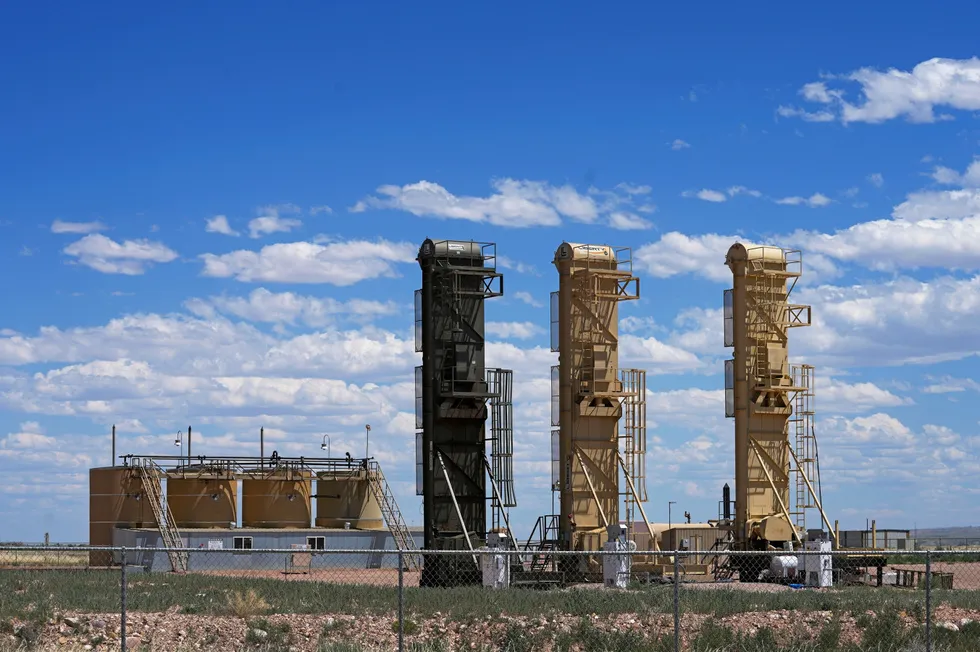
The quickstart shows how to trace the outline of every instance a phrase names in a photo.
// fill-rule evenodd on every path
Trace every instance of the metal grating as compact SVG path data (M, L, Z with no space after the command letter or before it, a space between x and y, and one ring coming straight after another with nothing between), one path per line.
M560 348L559 311L559 292L555 291L550 294L550 346L552 352L558 352Z
M735 416L734 378L734 359L724 360L725 390L725 415L727 419Z
M733 305L733 289L727 289L724 292L723 304L724 302L724 347L734 347L734 328Z
M492 473L498 488L502 507L513 507L517 505L514 488L513 465L513 408L512 397L513 375L512 370L496 369L487 369L487 376L490 395L491 429L491 463Z

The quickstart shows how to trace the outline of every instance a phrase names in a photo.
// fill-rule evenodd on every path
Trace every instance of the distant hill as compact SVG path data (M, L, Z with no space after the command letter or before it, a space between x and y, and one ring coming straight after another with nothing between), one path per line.
M917 535L919 538L926 537L959 538L975 538L980 539L980 526L958 526L954 527L934 528L919 528L913 531L913 535Z

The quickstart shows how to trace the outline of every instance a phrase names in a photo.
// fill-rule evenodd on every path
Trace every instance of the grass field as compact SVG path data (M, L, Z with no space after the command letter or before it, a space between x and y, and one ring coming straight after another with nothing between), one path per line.
M89 553L85 551L30 551L2 550L0 554L0 568L32 567L39 568L50 567L54 568L73 567L86 567L89 562Z
M481 625L495 628L490 647L464 647L469 649L518 651L627 650L662 652L673 649L672 625L673 587L668 585L640 585L625 591L575 588L545 591L515 589L491 591L478 587L443 589L405 588L406 629L417 652L454 652L465 648L440 640L440 627L462 631ZM903 652L923 649L921 626L926 612L923 591L864 587L817 590L750 591L736 585L707 587L680 586L680 603L687 651L709 652L824 652L829 650ZM353 623L382 629L390 640L398 596L396 587L341 585L204 575L131 574L126 588L129 613L160 614L160 621L178 614L194 624L221 620L239 623L242 646L225 649L285 651L292 647L327 652L366 652L391 647L370 648L346 639L339 633L313 635L310 649L292 640L289 627L319 628L320 615L348 615ZM0 572L0 620L10 633L14 622L32 622L42 629L59 613L118 614L120 606L120 573L94 570L11 570ZM956 652L980 649L980 624L970 623L957 632L936 628L937 652ZM980 591L934 591L933 604L980 613ZM744 614L776 614L792 622L809 622L805 628L769 626L768 616L740 629L738 619ZM639 630L616 625L624 615L633 615L644 626ZM247 640L259 618L269 637L264 640ZM307 615L289 624L280 614ZM3 635L0 650L12 642ZM299 642L311 640L308 630ZM549 627L537 626L538 621L550 622ZM827 614L819 619L805 614Z

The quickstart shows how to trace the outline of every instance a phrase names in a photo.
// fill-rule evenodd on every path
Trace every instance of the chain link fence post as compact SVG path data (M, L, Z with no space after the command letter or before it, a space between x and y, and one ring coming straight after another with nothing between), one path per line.
M674 554L673 573L673 607L674 629L674 646L675 652L680 652L681 648L680 610L679 601L679 582L680 560L680 556L675 550Z
M926 551L926 576L925 580L926 602L926 651L931 652L932 648L932 616L931 593L931 551Z
M398 648L398 652L404 652L404 560L404 552L399 549L398 556Z
M127 551L124 546L121 550L121 605L120 612L121 616L120 625L120 648L122 652L126 652L127 648L127 633L126 629L127 609Z

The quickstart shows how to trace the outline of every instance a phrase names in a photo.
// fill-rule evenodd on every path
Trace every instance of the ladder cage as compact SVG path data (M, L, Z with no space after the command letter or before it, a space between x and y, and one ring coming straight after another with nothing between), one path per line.
M623 434L620 438L622 445L622 451L627 473L632 481L639 501L647 502L645 463L646 447L646 371L639 369L621 369L623 393L625 393L623 415ZM623 492L627 497L628 508L631 512L633 497L627 486Z
M491 464L492 472L500 494L501 507L513 507L517 505L514 488L513 465L513 406L512 397L513 375L512 370L496 369L487 369L487 377L490 395L491 429Z
M814 369L811 365L797 364L791 367L794 388L799 388L794 397L793 406L793 414L788 422L789 434L793 436L794 451L799 462L793 470L795 497L795 506L794 515L797 526L805 530L809 510L816 509L822 504L818 451L814 425L815 410L814 405ZM818 495L814 495L806 485L804 474L814 489Z

